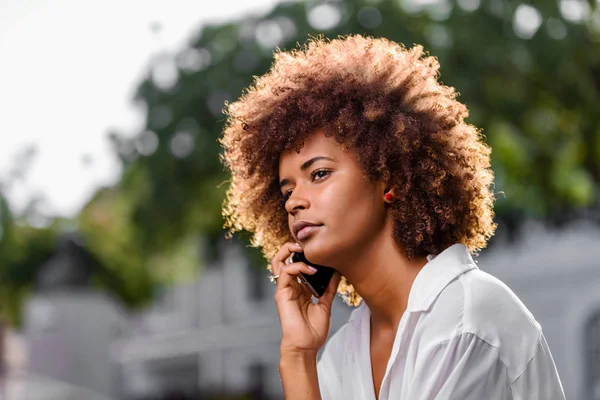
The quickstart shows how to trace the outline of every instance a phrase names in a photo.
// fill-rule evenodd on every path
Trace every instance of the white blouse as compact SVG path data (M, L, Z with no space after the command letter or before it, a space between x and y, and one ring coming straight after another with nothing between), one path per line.
M554 362L540 325L526 307L504 283L478 268L464 244L455 244L428 262L417 275L410 292L407 308L400 321L379 393L379 400L481 400L485 399L544 400L565 399L563 388ZM364 302L351 313L348 321L327 342L320 356L317 367L322 400L375 400L370 357L370 311Z

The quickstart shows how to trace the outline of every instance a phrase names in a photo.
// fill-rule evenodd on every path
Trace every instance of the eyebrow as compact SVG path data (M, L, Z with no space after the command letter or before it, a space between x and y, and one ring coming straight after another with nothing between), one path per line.
M326 160L330 161L337 162L337 161L329 157L323 156L317 156L303 163L300 168L303 171L310 167L311 165L320 160ZM279 186L280 189L290 181L288 179L284 179L280 181Z

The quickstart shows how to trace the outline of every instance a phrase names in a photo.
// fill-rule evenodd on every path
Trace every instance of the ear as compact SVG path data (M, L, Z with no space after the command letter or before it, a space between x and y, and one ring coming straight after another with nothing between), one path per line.
M396 195L395 191L395 187L386 187L386 188L383 194L382 195L384 202L388 203L392 203L395 201Z
M383 194L384 195L388 193L391 193L395 198L397 193L396 190L397 190L396 186L387 186L384 191Z

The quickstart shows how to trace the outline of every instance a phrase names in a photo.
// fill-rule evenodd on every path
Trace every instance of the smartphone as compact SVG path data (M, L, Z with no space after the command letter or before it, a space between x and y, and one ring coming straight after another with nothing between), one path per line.
M303 252L294 252L292 256L292 262L302 262L317 269L316 273L312 275L308 275L300 272L300 278L305 285L306 285L313 295L318 298L322 296L325 292L335 271L334 268L313 264L308 261Z

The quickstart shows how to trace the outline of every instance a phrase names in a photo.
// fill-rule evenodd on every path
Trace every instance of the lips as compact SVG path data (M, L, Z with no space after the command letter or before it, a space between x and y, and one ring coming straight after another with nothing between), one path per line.
M298 232L297 237L299 241L301 241L307 238L313 234L320 229L320 226L316 225L310 225L303 228Z
M298 236L301 230L320 226L320 224L316 224L311 222L305 221L299 221L294 224L292 229L293 229L295 235Z

